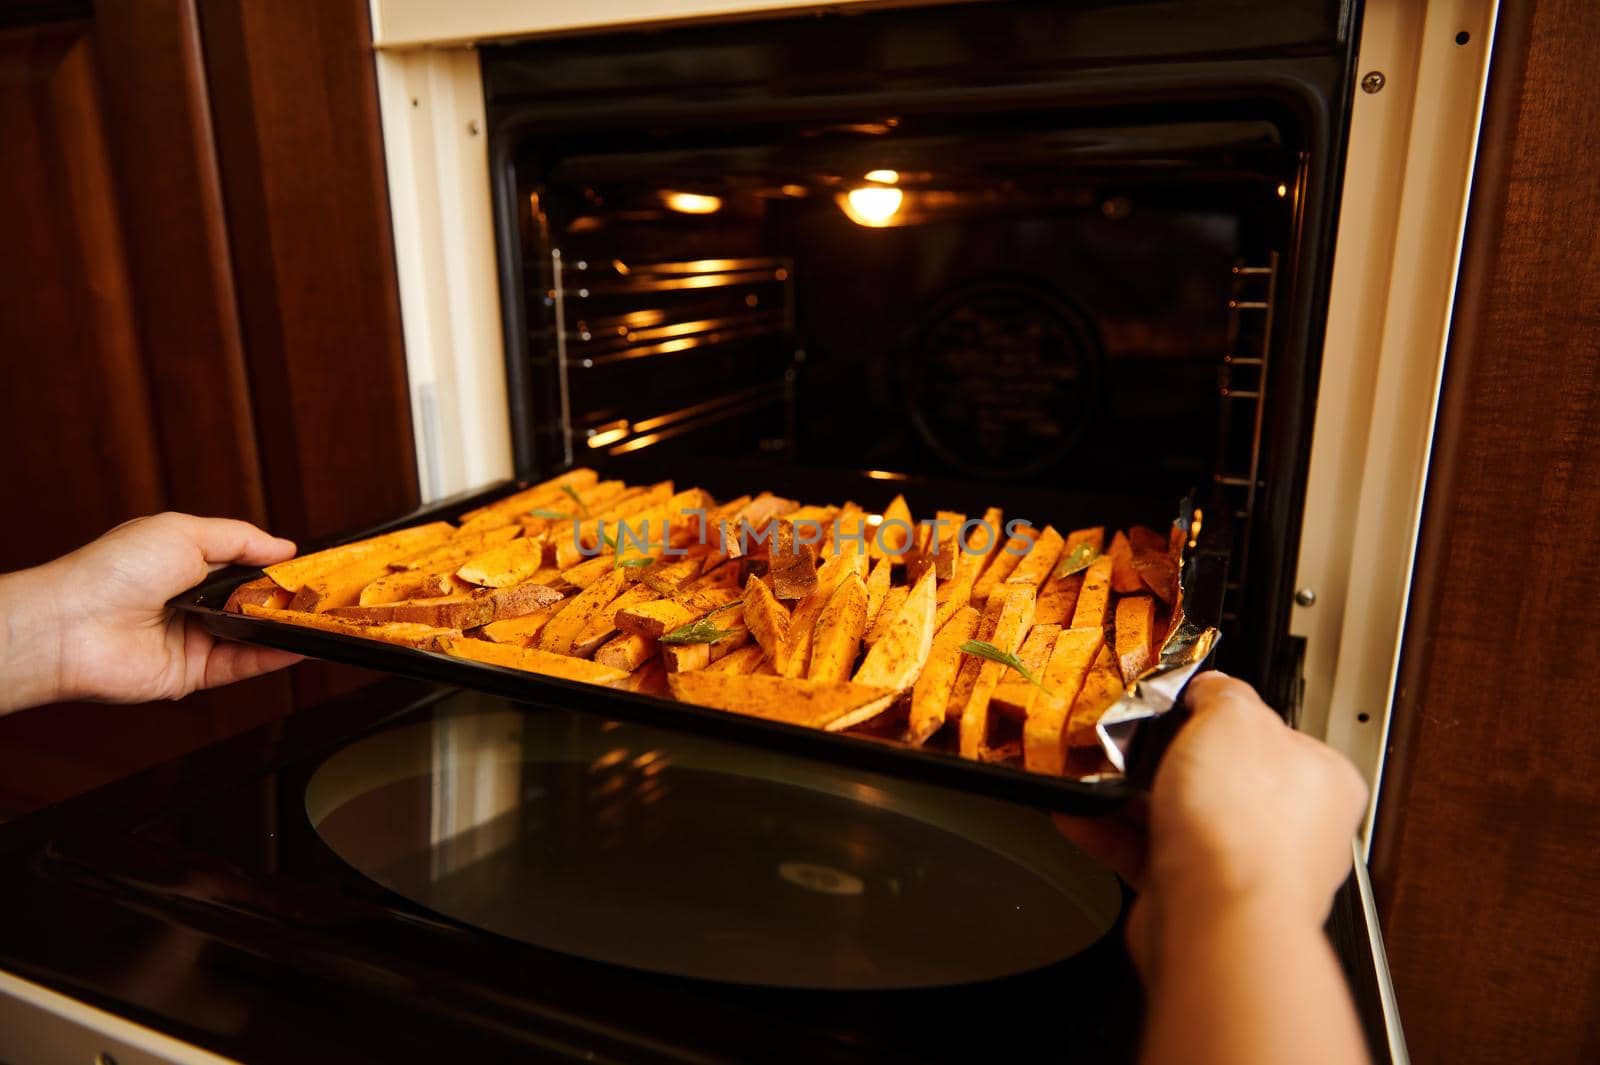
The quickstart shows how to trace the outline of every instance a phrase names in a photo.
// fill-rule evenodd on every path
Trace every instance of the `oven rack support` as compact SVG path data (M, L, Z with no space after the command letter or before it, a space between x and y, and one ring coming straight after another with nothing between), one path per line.
M793 261L783 257L720 258L644 263L567 261L558 247L550 249L551 285L546 301L554 311L554 341L565 463L572 465L579 445L618 457L764 407L783 406L784 451L795 448L795 379ZM768 381L710 396L689 406L632 418L609 418L598 424L573 409L572 373L700 352L718 346L773 337L788 354L777 376Z
M1226 584L1222 616L1224 621L1237 621L1240 609L1239 597L1247 579L1252 519L1264 483L1261 477L1261 449L1280 256L1274 250L1265 265L1234 264L1228 303L1227 346L1219 371L1219 434L1214 482L1216 499L1234 512L1235 532L1230 576Z

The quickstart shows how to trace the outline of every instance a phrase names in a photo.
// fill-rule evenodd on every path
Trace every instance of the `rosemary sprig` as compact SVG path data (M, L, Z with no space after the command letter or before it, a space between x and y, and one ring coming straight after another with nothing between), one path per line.
M561 490L574 501L578 508L580 513L585 520L590 520L592 516L588 508L577 491L570 485L563 485Z
M709 644L732 634L735 630L718 628L708 615L698 621L681 626L661 636L659 642L672 645L687 644Z
M534 508L527 513L533 517L548 520L572 520L573 515L545 508Z
M620 568L633 569L646 567L653 564L654 559L647 557L627 559L618 559L615 564L614 568Z
M709 618L714 615L742 605L745 601L742 597L710 610L705 616Z
M1081 542L1069 552L1056 576L1062 578L1084 571L1100 557L1100 553L1090 542Z
M1048 695L1052 694L1022 662L1016 655L1002 650L991 643L985 641L969 640L960 645L959 649L962 653L979 657L1002 664L1015 671L1027 681Z

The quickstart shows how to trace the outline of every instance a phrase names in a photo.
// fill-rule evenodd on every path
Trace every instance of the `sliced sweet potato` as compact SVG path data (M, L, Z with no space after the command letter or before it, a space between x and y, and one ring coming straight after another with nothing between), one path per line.
M1050 577L1040 589L1035 616L1035 626L1046 624L1066 625L1071 621L1084 580L1082 572L1064 577Z
M1011 585L1027 585L1037 589L1048 579L1053 576L1065 546L1065 539L1051 526L1046 526L1035 540L1028 553L1005 579L1004 583Z
M1065 769L1065 731L1070 711L1104 643L1104 630L1097 627L1062 629L1057 638L1040 679L1046 690L1030 703L1023 731L1023 764L1027 770L1058 775Z
M1068 748L1092 748L1100 746L1095 728L1101 717L1121 696L1125 690L1116 656L1111 646L1102 645L1074 703L1067 724L1065 743Z
M726 630L726 635L707 643L672 644L661 643L662 659L669 673L687 672L705 668L721 658L742 648L750 643L750 632L745 626L734 622L717 626Z
M877 643L888 629L892 621L899 613L908 599L911 589L905 586L897 586L888 589L873 624L868 628L864 636L864 641L869 647Z
M503 589L476 589L467 593L368 606L335 607L334 613L345 618L376 623L395 622L420 623L436 627L464 629L481 627L497 621L527 615L562 599L560 593L543 585L526 583Z
M864 631L867 597L865 583L853 573L837 587L814 623L811 658L807 668L807 678L815 680L845 680L849 678L859 652Z
M1112 560L1109 556L1100 556L1083 574L1083 583L1076 602L1070 627L1078 628L1091 627L1104 627L1108 618L1110 605Z
M891 564L886 560L881 560L872 566L870 573L864 582L867 594L867 602L865 618L865 627L870 628L874 622L891 585L892 577Z
M689 591L670 599L660 599L635 605L615 612L615 624L619 630L657 640L666 633L699 620L714 611L721 611L739 598L738 593L722 588L708 588ZM730 609L728 621L737 620L738 615Z
M481 637L493 642L508 643L529 646L537 637L551 617L556 613L559 606L559 602L538 609L529 614L487 624L478 632Z
M1155 616L1155 601L1149 596L1132 596L1119 599L1115 609L1115 649L1124 684L1130 684L1152 664L1153 658Z
M860 575L865 563L864 557L848 552L828 559L819 569L817 591L796 604L785 640L781 644L782 656L774 662L782 676L803 677L808 668L812 650L813 629L817 618L838 586L852 574Z
M1040 687L1029 682L1012 670L1006 670L990 699L992 710L1017 720L1024 719L1033 701L1044 694ZM1059 623L1038 624L1036 615L1035 622L1016 653L1018 658L1035 678L1042 678L1057 638L1062 629Z
M362 589L358 597L357 605L366 606L397 602L413 599L438 597L452 594L456 590L451 571L403 570L388 572Z
M693 672L670 674L667 682L674 698L691 704L793 724L833 730L849 727L852 718L892 698L894 693L846 681L827 681L719 671L699 670Z
M453 656L493 665L609 687L623 687L629 684L630 674L589 661L547 651L537 648L469 639L446 639L441 642L444 651Z
M981 657L964 655L962 659L946 705L947 720L959 721L975 686L984 661ZM973 639L985 642L992 641L996 627L1005 604L1003 595L990 598L983 606Z
M870 558L875 561L887 558L896 563L902 562L906 554L913 546L916 527L908 505L903 495L896 495L883 512L881 523L868 529L870 538L869 551Z
M963 757L976 758L987 745L990 706L992 695L1008 667L999 662L984 660L962 713L959 732L959 749ZM996 594L1003 604L989 643L1003 651L1015 654L1031 624L1036 604L1036 590L1031 584L1002 585Z
M598 663L630 673L641 668L655 657L655 652L658 645L654 639L629 633L619 633L595 652L594 659Z
M791 521L778 519L773 522L769 548L769 574L774 595L780 600L798 600L814 593L817 588L817 559L813 545L801 542Z
M598 476L592 469L577 467L534 485L493 501L461 515L461 520L465 522L479 515L493 511L512 513L535 506L537 500L560 493L562 487L569 486L575 489L582 489L598 482Z
M1112 561L1111 588L1120 595L1134 594L1143 590L1144 586L1135 568L1132 548L1125 534L1119 531L1114 534L1111 544L1105 553Z
M512 540L522 534L521 526L503 525L488 530L474 533L459 531L447 540L393 560L390 564L392 569L399 570L445 571L452 570L468 559L498 544Z
M743 674L753 673L761 664L765 657L763 650L758 644L750 643L731 652L725 656L709 664L706 669L710 671Z
M996 587L1004 582L1017 567L1029 551L1040 532L1031 526L1019 526L1013 535L1006 539L1004 545L990 556L986 567L976 581L973 588L972 599L975 605L984 606Z
M980 618L979 611L963 603L938 630L931 647L928 660L913 689L907 738L913 745L921 745L945 724L947 706L963 657L959 649L962 643L974 638Z
M879 639L872 645L852 680L856 683L898 692L910 689L921 674L929 656L935 631L936 604L935 600L936 576L930 568L910 591L903 606L894 614Z
M619 633L614 620L617 612L657 600L661 597L653 590L641 584L635 584L628 587L603 610L593 612L584 627L578 631L568 652L576 657L587 658L594 656L598 649Z
M544 628L537 639L536 646L543 651L560 655L571 655L577 638L588 626L596 614L608 614L608 609L627 587L627 571L615 568L609 575L594 582L577 595L569 599Z
M262 577L255 580L239 584L229 596L224 608L227 612L242 613L245 604L274 609L286 608L293 596L269 577Z
M544 545L542 535L513 540L495 546L464 561L456 570L456 575L466 582L485 587L506 587L520 583L530 578L542 567Z
M460 636L460 630L409 623L371 623L328 615L273 608L246 603L240 609L246 615L324 631L426 650L439 650L441 640Z
M376 537L315 552L266 567L264 573L286 590L297 594L307 586L322 581L341 571L354 571L375 560L387 563L448 539L456 532L448 522L434 522L384 534ZM382 575L368 566L361 571L373 574L351 590L347 602L353 602L361 587ZM342 585L347 586L352 582L345 578Z
M789 629L791 618L788 608L779 602L764 582L753 576L746 581L743 606L743 616L744 624L765 654L775 662L784 656L783 644Z

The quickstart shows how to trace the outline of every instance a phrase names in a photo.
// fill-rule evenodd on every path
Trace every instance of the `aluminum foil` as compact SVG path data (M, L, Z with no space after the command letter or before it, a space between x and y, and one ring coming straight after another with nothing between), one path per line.
M1102 715L1096 727L1097 735L1106 757L1120 774L1128 771L1128 753L1141 723L1164 714L1175 706L1185 686L1210 656L1220 638L1220 633L1215 627L1190 615L1184 608L1185 590L1181 565L1177 599L1179 615L1163 643L1156 663L1137 678L1118 701ZM1181 517L1178 526L1187 538L1189 521Z

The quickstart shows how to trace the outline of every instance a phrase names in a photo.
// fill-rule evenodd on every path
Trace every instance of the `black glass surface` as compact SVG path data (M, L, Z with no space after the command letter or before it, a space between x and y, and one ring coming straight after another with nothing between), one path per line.
M1023 1057L1039 1035L1018 1017L1048 1018L1056 1039L1066 1025L1076 1060L1127 1060L1134 1044L1140 991L1113 925L1122 896L1052 831L1043 812L828 770L734 746L604 724L590 715L525 707L393 681L0 831L0 967L228 1054L252 1061L409 1060L420 1052L466 1057L614 1061L969 1061L975 1056ZM652 921L681 923L630 958L594 961ZM644 971L687 968L697 944L719 971L691 976ZM562 881L558 867L585 868L560 897L536 894ZM378 860L367 875L339 856L362 849ZM454 775L427 768L436 760L479 769ZM632 756L591 769L624 746Z

